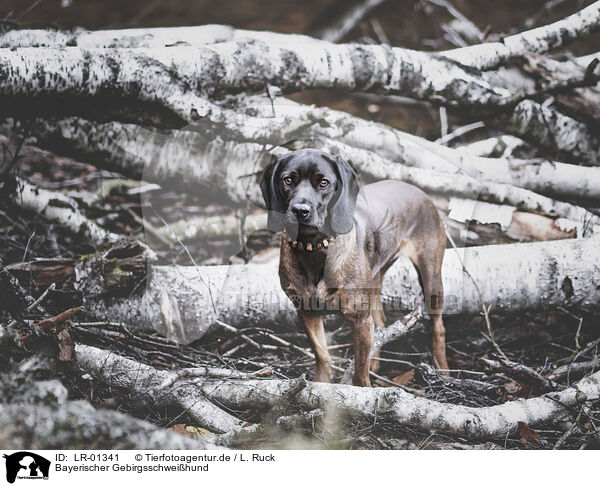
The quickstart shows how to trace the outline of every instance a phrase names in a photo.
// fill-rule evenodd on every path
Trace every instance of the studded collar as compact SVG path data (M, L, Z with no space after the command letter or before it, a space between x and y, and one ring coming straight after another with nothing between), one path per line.
M287 242L291 248L301 251L305 251L310 252L324 248L328 248L331 242L335 241L336 235L332 235L328 237L324 238L320 238L315 240L311 242L304 242L290 239L285 229L284 228L282 236Z

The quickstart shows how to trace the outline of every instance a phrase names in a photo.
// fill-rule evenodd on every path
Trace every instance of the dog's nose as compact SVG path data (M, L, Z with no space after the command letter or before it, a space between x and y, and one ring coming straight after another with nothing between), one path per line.
M296 204L292 207L292 211L296 217L299 221L303 221L307 219L310 213L310 206L306 204Z

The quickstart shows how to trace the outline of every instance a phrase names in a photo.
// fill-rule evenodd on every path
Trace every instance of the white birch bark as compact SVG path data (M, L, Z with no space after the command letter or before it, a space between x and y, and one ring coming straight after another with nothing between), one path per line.
M597 165L600 158L600 138L593 128L548 106L526 99L517 104L512 112L498 117L497 124L510 133L544 147L559 154L566 155L577 162L588 165Z
M81 449L85 450L110 449L216 449L217 447L205 441L187 437L116 411L104 409L97 409L83 400L65 402L57 406L50 406L43 404L0 404L0 428L2 432L2 442L3 448L19 450L42 449Z
M76 349L76 357L77 365L95 376L112 387L117 387L125 390L140 403L147 402L154 407L175 406L185 411L193 422L209 430L219 433L231 431L241 425L241 421L237 419L212 403L205 397L194 393L190 388L195 388L194 384L183 385L177 382L177 374L167 370L157 370L147 365L123 358L111 353L106 353L104 360L100 362L100 367L96 362L96 367L90 366L89 360L93 358L95 348L91 348L85 345L77 344Z
M49 220L59 224L74 234L80 234L97 245L117 242L121 237L101 227L93 221L86 217L76 201L67 195L56 191L50 191L35 185L21 178L17 178L18 191L14 195L14 203L26 209L37 213Z
M558 162L514 160L506 158L491 158L472 155L461 149L457 150L381 124L372 122L335 110L304 106L283 98L275 104L275 110L283 119L279 127L285 124L286 117L296 116L297 120L313 119L316 123L303 127L301 132L306 138L317 137L342 142L346 145L381 155L385 158L408 166L456 174L465 173L481 182L486 181L513 185L549 196L566 199L595 198L600 197L600 170ZM556 140L566 152L576 154L586 159L596 152L594 135L585 136L589 131L583 124L570 131L566 128L558 134L552 131L554 124L550 121L539 138ZM259 116L266 118L273 107L255 96L240 101L242 105L258 110L254 120ZM232 120L226 124L234 130L240 121L232 119L222 111L220 120ZM520 119L518 127L525 126L530 117ZM515 128L515 131L532 133L525 128ZM285 137L280 128L272 133ZM300 121L290 129L298 132ZM269 142L277 143L276 137ZM582 139L578 141L578 133Z
M416 397L398 388L365 388L346 385L309 382L299 383L298 380L213 378L189 378L173 376L167 383L180 386L186 390L187 399L191 402L205 396L234 409L268 410L285 398L286 402L306 410L323 409L334 409L350 415L372 420L376 417L399 425L413 427L426 431L472 438L505 437L516 432L519 420L532 427L561 421L568 417L570 408L600 398L600 371L563 390L524 400L518 400L495 406L477 408L451 404L443 404L426 398ZM110 383L118 384L124 369L140 376L142 381L156 382L161 373L176 375L172 372L161 372L136 362L90 346L76 345L77 364L89 374L101 376Z
M63 95L87 97L110 90L124 97L157 104L189 122L208 114L208 109L197 94L213 96L231 93L261 91L270 86L277 86L284 92L323 88L396 94L453 105L469 104L475 107L503 106L519 99L510 90L493 86L479 76L444 58L416 51L379 45L334 44L323 42L300 43L282 47L279 43L252 40L228 42L199 47L179 47L124 49L88 49L73 47L57 49L35 48L0 49L0 70L3 80L0 96L52 96Z
M363 388L346 385L309 383L294 398L294 402L303 407L311 409L332 407L370 420L376 416L400 425L412 426L421 430L472 438L505 437L517 431L518 422L524 422L533 427L545 424L561 422L569 416L568 408L596 399L600 396L600 372L599 372L560 392L543 395L539 397L508 402L496 406L477 408L451 404L442 404L426 398L416 397L398 388ZM231 406L251 403L254 407L266 408L291 388L292 382L279 380L225 381L216 382L203 381L198 385L209 397Z
M164 238L173 240L173 236L183 241L187 241L197 239L220 238L227 237L235 237L240 234L240 218L235 216L221 215L214 216L205 216L186 219L170 224L165 227L157 228L158 233ZM262 212L257 214L251 214L247 216L244 221L244 233L249 234L255 231L267 228L267 212Z
M83 29L76 29L69 31L46 29L16 29L7 31L0 34L0 48L37 47L53 48L66 47L77 47L89 49L106 48L151 48L197 46L248 39L275 42L283 46L309 42L319 43L319 39L299 34L282 34L273 32L238 29L225 25L211 24L196 26L168 27L119 29L91 31Z
M406 138L411 139L452 164L455 172L464 172L479 180L485 180L497 183L508 184L560 199L600 199L600 167L587 167L559 162L536 159L532 160L502 157L494 158L479 156L472 154L467 150L461 149L454 149L408 134L404 134ZM446 165L446 171L453 170ZM523 130L524 137L527 130Z
M245 125L237 114L232 123L221 126L221 137L208 139L200 134L198 129L171 132L167 135L116 122L101 124L73 118L51 123L40 121L31 127L41 143L51 149L59 141L59 146L72 145L74 155L87 152L91 163L102 159L104 167L168 186L174 183L180 188L197 191L200 186L209 191L219 188L219 193L238 203L247 199L262 207L256 176L267 159L267 147L281 143L286 131L286 121L292 117L290 132L302 133L311 138L318 135L320 148L338 153L352 161L360 173L376 179L397 179L416 185L431 194L459 195L466 198L477 199L576 221L597 223L599 218L580 207L546 197L509 183L518 182L549 192L561 184L554 184L548 164L544 165L546 177L517 179L516 173L497 171L495 159L474 158L435 143L331 110L318 109L315 113L303 108L294 118L295 104L280 106L282 118L276 118L278 129L269 133L270 120L261 118L252 126L252 117ZM560 186L573 197L595 195L599 169L570 168L562 164L557 169L571 174L571 185ZM270 145L242 142L247 135L257 135ZM588 184L578 178L593 175ZM311 115L317 117L307 125L302 125ZM480 170L479 163L487 164L488 170ZM489 182L486 177L507 182ZM229 115L225 109L221 114L226 120ZM285 149L277 147L276 152L285 153ZM381 157L378 153L390 156L391 160ZM340 138L344 143L331 141ZM254 106L258 111L265 107Z
M165 58L161 61L144 51L122 49L94 50L67 47L59 49L29 48L17 49L0 49L0 96L7 97L37 98L36 104L42 96L61 97L82 102L95 96L119 93L121 106L127 100L148 103L169 111L171 115L188 122L205 115L209 109L209 103L189 87L198 88L192 79L195 74L184 69L178 72L175 66L179 63L195 65L184 58L177 56L183 52L178 48L162 48ZM210 55L207 51L208 59L200 54L188 52L192 59L198 59L199 65L210 62ZM103 109L107 111L111 108L107 104ZM161 49L151 51L158 55ZM11 108L6 104L3 111Z
M260 91L276 86L287 92L318 88L326 88L398 94L452 106L469 105L473 108L488 109L509 108L532 93L523 88L521 81L512 86L508 75L496 80L493 74L482 76L438 56L427 53L383 46L337 45L322 41L296 38L282 44L280 34L262 33L255 38L198 46L139 48L130 49L118 48L104 49L72 47L57 49L32 48L0 49L0 71L4 80L0 93L9 97L74 97L81 101L104 92L117 93L128 101L130 110L136 110L134 100L154 105L164 111L144 115L153 123L172 125L177 122L189 122L211 115L213 107L203 96L218 96L228 93ZM530 123L541 127L529 131L528 136L546 146L554 146L574 157L589 161L597 159L600 141L586 126L563 115L528 117L521 107L508 121L516 126L512 131L520 135L519 128ZM10 103L4 107L5 115L23 111L23 103ZM583 73L574 73L573 78L556 82L571 86L583 80ZM112 110L128 111L120 101ZM77 105L80 110L86 109L84 103ZM566 121L569 125L568 130L563 126Z
M600 2L597 1L585 8L565 18L553 23L514 35L508 36L499 42L492 42L445 51L441 54L462 64L480 69L491 69L508 61L512 58L534 52L543 53L566 46L569 43L600 30Z
M285 45L315 41L312 37L237 29L223 25L205 25L190 27L146 28L91 31L80 29L72 31L60 31L37 29L25 29L11 30L0 34L0 47L12 48L21 47L61 47L74 46L88 48L152 48L176 45L196 46L245 39L275 41ZM600 2L595 2L587 7L565 18L553 23L506 37L501 42L492 42L441 52L441 54L462 64L480 69L491 69L517 56L533 52L542 53L563 47L598 30L600 26ZM370 8L378 2L374 0L363 4Z
M154 328L163 335L172 334L166 321L164 305L166 293L170 300L175 302L183 330L180 341L188 343L203 336L217 319L236 327L256 326L277 328L296 327L296 314L291 303L281 289L276 262L271 263L221 266L150 266L144 295L127 299L106 298L104 276L88 263L81 263L75 270L75 287L86 297L85 308L92 316L129 324L133 327ZM560 306L577 306L594 310L600 303L600 237L594 236L584 239L472 247L460 250L447 249L442 270L445 298L445 314L475 314L481 311L482 305L491 306L491 311L518 311ZM408 259L402 256L387 273L382 292L384 306L391 314L423 307L423 298L416 271Z

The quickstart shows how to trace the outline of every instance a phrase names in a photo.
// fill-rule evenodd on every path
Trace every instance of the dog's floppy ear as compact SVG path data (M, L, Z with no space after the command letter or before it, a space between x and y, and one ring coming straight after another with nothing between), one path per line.
M343 234L347 233L351 230L354 223L354 213L357 197L359 190L358 175L352 166L340 157L336 155L335 159L329 159L337 173L338 178L335 198L328 211L329 222L329 226L334 233L339 234Z
M285 225L285 213L286 209L284 200L278 180L280 171L279 170L281 159L273 155L269 165L263 170L260 186L261 190L268 214L267 226L269 231L276 232L281 231Z

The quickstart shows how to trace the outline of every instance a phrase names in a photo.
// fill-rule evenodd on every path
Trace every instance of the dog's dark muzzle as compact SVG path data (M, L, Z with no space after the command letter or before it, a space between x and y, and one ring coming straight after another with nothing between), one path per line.
M291 210L292 214L296 217L297 221L304 224L309 223L312 218L312 214L313 212L309 204L299 203L300 204L295 204L291 206Z

